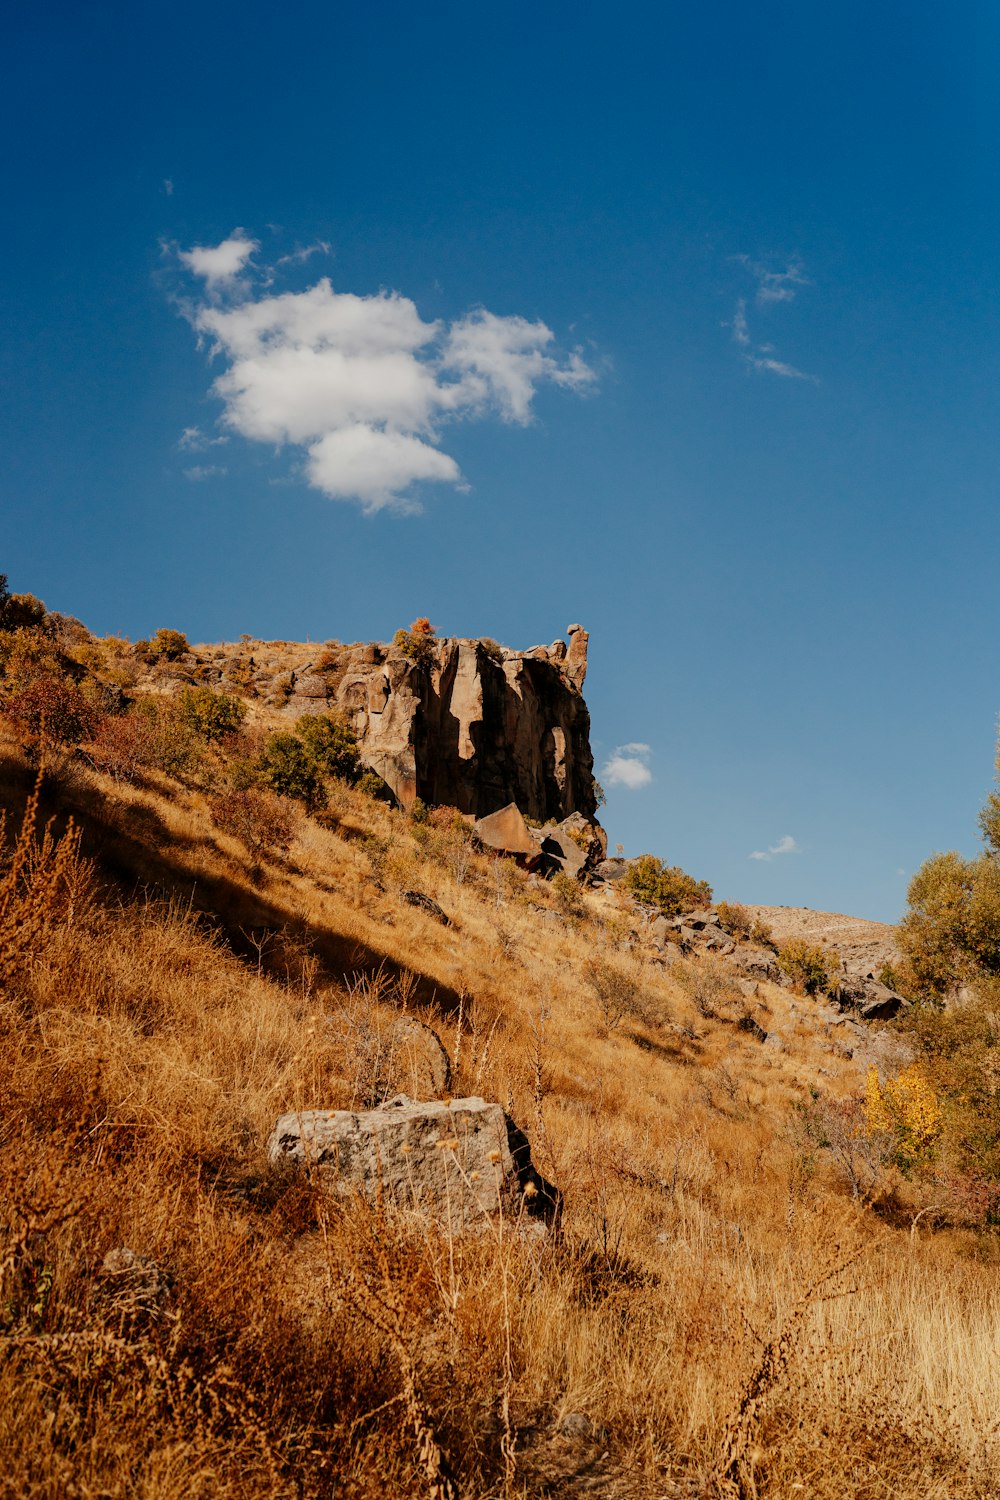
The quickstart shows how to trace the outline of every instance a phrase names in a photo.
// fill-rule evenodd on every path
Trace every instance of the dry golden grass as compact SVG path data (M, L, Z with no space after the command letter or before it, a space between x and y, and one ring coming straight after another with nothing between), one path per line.
M756 1012L785 1048L767 1049L736 1025L748 1005L706 960L685 972L622 940L634 924L612 898L584 897L585 916L567 915L549 889L467 850L453 832L415 828L397 814L344 790L325 828L303 818L287 859L251 865L243 849L212 827L201 792L154 778L141 789L118 787L82 768L67 768L30 816L59 815L48 840L35 820L0 868L0 939L21 956L0 971L0 1497L27 1497L492 1497L530 1495L812 1497L989 1497L1000 1488L1000 1296L989 1248L970 1235L899 1227L860 1204L793 1130L796 1105L817 1089L850 1094L862 1081L800 999L771 989ZM540 1249L504 1231L454 1244L428 1227L329 1199L317 1184L270 1170L263 1147L275 1115L290 1108L364 1106L393 1081L392 1021L404 1008L433 1024L453 1055L455 1091L500 1099L530 1136L539 1166L565 1193L563 1233ZM15 837L31 779L8 746L5 783ZM153 1265L115 1280L104 1257L124 1245ZM436 898L452 919L448 928L401 899L412 888Z

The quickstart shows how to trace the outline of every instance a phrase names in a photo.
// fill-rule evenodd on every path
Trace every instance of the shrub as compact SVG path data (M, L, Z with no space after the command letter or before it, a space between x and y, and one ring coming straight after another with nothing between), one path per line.
M239 699L206 687L199 687L183 691L180 700L181 715L196 735L209 742L218 742L238 731L246 715L246 707Z
M136 716L145 726L137 734L138 743L145 732L146 756L145 765L175 778L182 778L195 770L203 756L201 743L183 716L177 699L167 699L150 695L137 700L127 717Z
M325 715L303 715L296 722L295 733L310 755L318 769L325 774L353 783L357 781L361 770L360 756L354 731L342 716L329 714Z
M500 665L503 661L503 649L501 645L493 639L488 637L482 637L479 642L480 647L489 660Z
M56 675L44 675L7 697L4 707L8 717L23 734L33 739L47 741L61 745L77 745L91 734L95 726L95 712L77 687L64 678Z
M147 716L133 712L123 715L107 714L101 718L94 735L91 759L95 766L116 780L132 784L140 779L143 770L153 764L155 731L153 721Z
M697 880L678 867L667 867L653 854L642 854L628 867L623 884L627 890L641 902L657 907L666 915L679 915L709 904L712 898L712 890L707 882Z
M277 850L286 851L293 837L293 821L291 809L287 802L264 790L250 787L242 790L229 789L213 797L208 804L214 824L238 839L254 854Z
M868 1069L865 1093L865 1124L868 1135L887 1134L893 1141L896 1164L906 1173L927 1160L935 1147L941 1132L942 1110L940 1102L919 1064L914 1063L883 1084L879 1082L878 1070L873 1066Z
M555 896L559 910L566 916L581 917L585 911L578 882L563 870L559 870L551 877L550 888Z
M388 802L394 801L393 794L384 780L373 771L368 769L361 774L356 783L356 789L364 795L374 800Z
M279 732L269 736L262 754L257 763L260 781L275 793L304 802L308 811L324 805L326 799L321 773L312 756L300 739L291 733Z
M753 929L754 923L751 913L743 906L736 903L720 902L716 909L720 924L725 931L735 938L749 939Z
M0 574L0 631L11 631L39 626L45 621L46 611L44 603L31 594L10 594L8 587L7 574Z
M157 630L148 645L149 652L155 657L170 661L178 659L189 651L189 646L186 636L181 632L170 629L162 628Z
M426 617L420 617L413 622L408 630L398 629L393 638L393 644L405 657L418 664L426 664L432 659L437 630Z
M606 1029L613 1030L627 1017L641 1018L640 989L635 977L627 973L620 967L602 958L594 958L587 962L585 969L586 977L596 997L602 1022Z
M8 690L23 689L42 676L64 676L65 660L43 632L23 628L14 631L0 633L0 673Z
M777 961L786 974L808 994L830 991L835 985L840 966L838 957L835 953L820 946L808 944L805 940L793 938L778 948Z

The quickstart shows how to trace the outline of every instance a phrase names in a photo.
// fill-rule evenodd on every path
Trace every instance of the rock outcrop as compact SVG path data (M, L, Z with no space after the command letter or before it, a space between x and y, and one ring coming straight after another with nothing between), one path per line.
M568 650L563 642L519 653L479 641L446 639L433 643L426 661L409 660L397 647L371 646L354 649L331 695L333 703L351 718L364 762L386 782L402 806L409 807L418 796L428 804L449 805L475 817L483 817L514 802L525 817L544 822L578 812L589 819L596 813L589 715L581 691L586 673L587 635L573 626Z
M402 1094L377 1109L365 1112L313 1110L279 1116L267 1146L271 1161L309 1165L320 1171L334 1192L388 1200L403 1209L416 1210L444 1223L452 1232L477 1227L500 1212L543 1225L557 1215L559 1195L532 1166L528 1142L499 1105L474 1097L441 1102L417 1102Z
M257 699L273 712L289 718L335 710L344 714L355 731L364 765L383 779L401 805L408 809L418 797L430 805L450 805L472 818L483 818L514 802L526 818L538 823L559 822L575 812L591 823L596 813L589 715L582 693L587 671L588 633L572 624L565 639L519 651L485 640L430 637L402 645L378 643L343 645L333 640L321 645L244 639L240 644L198 647L189 659L157 668L181 682L193 681Z

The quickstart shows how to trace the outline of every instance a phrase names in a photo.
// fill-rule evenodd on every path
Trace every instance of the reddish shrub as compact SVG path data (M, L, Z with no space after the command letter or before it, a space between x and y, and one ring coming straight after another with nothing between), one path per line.
M250 787L242 790L227 790L212 798L209 805L213 822L225 832L237 838L253 853L287 849L292 839L294 830L292 810L287 801L259 788Z
M140 779L143 768L151 765L155 756L155 723L144 715L131 713L124 715L105 715L97 726L91 757L96 766L116 780L133 783Z
M32 739L39 739L62 745L77 745L94 731L95 711L74 684L54 674L45 674L9 695L4 704L4 711L22 734Z

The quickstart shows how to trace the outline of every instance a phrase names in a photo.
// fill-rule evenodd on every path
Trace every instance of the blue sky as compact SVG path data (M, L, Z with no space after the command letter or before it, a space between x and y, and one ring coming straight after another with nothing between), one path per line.
M998 707L998 188L1000 16L987 4L537 6L180 4L23 7L6 27L3 189L1 570L93 628L136 636L169 624L196 638L381 638L423 613L449 634L488 634L516 646L551 640L577 619L591 631L590 705L611 841L682 864L728 897L896 917L911 873L933 848L976 849L975 815L991 783ZM190 255L231 241L220 261Z

